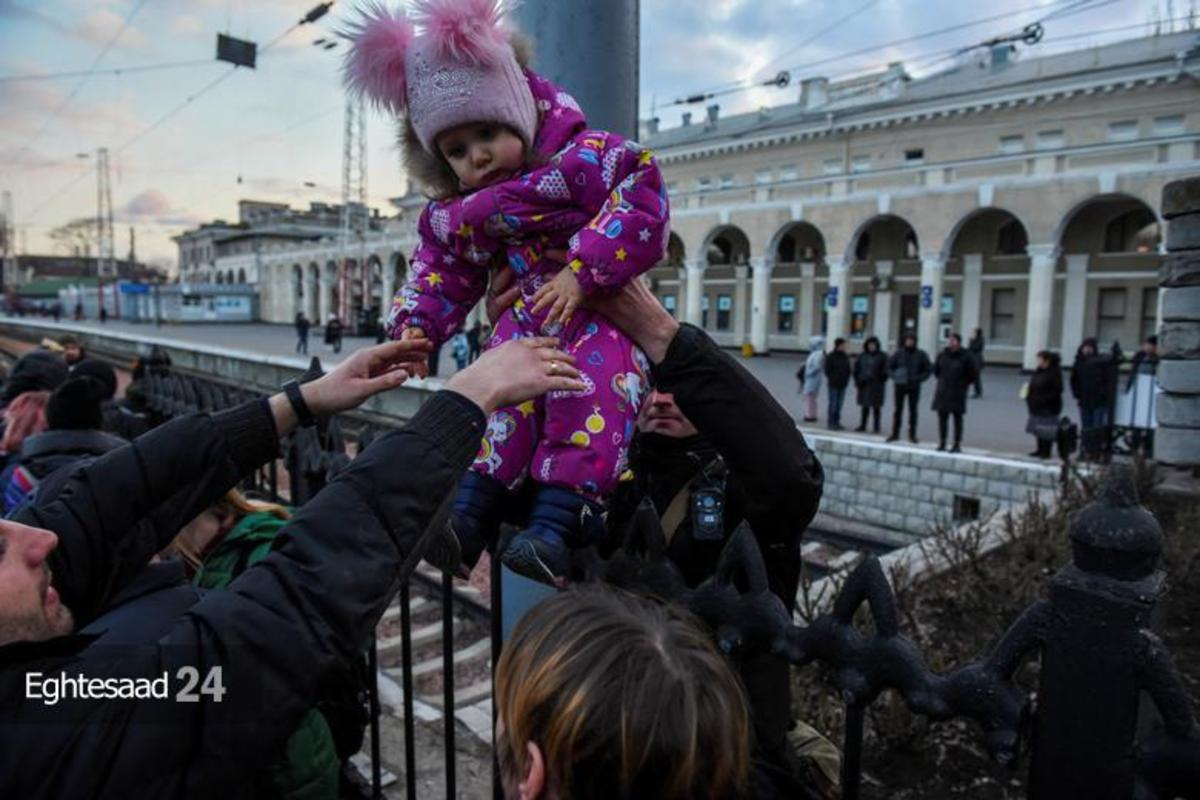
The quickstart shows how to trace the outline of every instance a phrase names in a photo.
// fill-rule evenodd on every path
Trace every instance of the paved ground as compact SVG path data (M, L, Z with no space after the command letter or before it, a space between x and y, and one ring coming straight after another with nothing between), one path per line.
M1033 440L1024 430L1026 419L1025 406L1017 394L1025 379L1016 368L992 367L984 371L984 397L970 400L966 418L964 441L966 448L1021 455L1028 453L1033 447ZM92 321L79 324L85 327L112 331L256 351L266 354L282 355L295 354L296 336L291 326L264 324L200 324L155 326L111 321L104 326ZM764 383L787 410L798 419L802 416L795 374L803 359L800 355L777 354L741 361ZM919 422L919 438L923 446L935 447L937 440L937 416L929 409L933 386L930 382L924 387ZM336 363L347 353L359 347L374 343L374 339L346 337L342 356L333 354L322 342L319 331L315 331L310 337L309 352L328 364ZM843 412L843 424L849 428L857 427L859 410L850 391ZM446 377L454 373L454 363L447 346L440 361L439 376ZM803 426L806 431L828 433L824 425L826 399L822 391L820 423ZM886 436L891 423L891 397L884 407L883 429ZM1074 414L1074 403L1064 403L1070 413ZM846 433L839 435L856 436L860 434Z

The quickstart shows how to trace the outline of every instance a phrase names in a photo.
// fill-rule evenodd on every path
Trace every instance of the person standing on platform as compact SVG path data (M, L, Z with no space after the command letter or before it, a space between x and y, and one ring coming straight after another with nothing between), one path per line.
M1099 353L1097 340L1093 337L1085 340L1077 352L1070 377L1070 387L1079 407L1081 423L1081 455L1087 459L1100 458L1108 449L1108 443L1113 382L1111 378L1114 364L1112 357Z
M107 322L108 316L107 309L102 305L99 310L99 320L102 324Z
M880 425L881 409L884 402L886 382L888 378L887 357L881 350L879 339L871 335L864 344L864 350L854 362L853 376L857 391L857 401L861 409L861 423L855 430L859 432L866 432L869 417L873 415L873 433L880 434Z
M894 385L894 397L895 403L892 433L887 442L899 441L904 402L909 402L908 421L909 441L914 444L918 443L917 434L917 418L921 384L928 379L931 373L931 364L928 355L917 347L916 336L910 332L903 335L901 347L890 357L888 364L889 375Z
M982 380L981 376L984 366L984 356L985 340L981 328L975 328L971 339L967 345L974 363L975 372L974 389L974 397L982 397Z
M801 383L801 393L803 402L804 422L813 422L817 421L818 397L823 380L823 371L825 355L823 348L824 338L820 336L812 336L810 340L810 352L802 368L796 372L796 377Z
M827 354L824 362L823 371L825 376L828 380L828 406L827 421L829 429L834 431L843 430L840 420L845 394L851 375L851 366L849 357L845 351L845 338L838 337L834 342L834 346L831 352Z
M297 336L296 353L308 355L308 344L311 322L302 310L296 314L295 325Z
M1035 436L1037 446L1031 456L1043 459L1049 459L1058 436L1059 420L1062 410L1063 381L1059 354L1044 350L1038 353L1038 366L1029 381L1025 399L1029 414L1026 431Z
M954 424L954 437L950 452L955 453L961 452L963 417L966 412L967 394L976 377L975 362L969 351L963 349L960 334L952 333L945 349L938 355L933 371L937 381L933 406L938 415L939 437L938 451L946 451L947 445L948 422L952 419Z
M1144 341L1141 348L1131 359L1131 371L1123 392L1139 392L1139 375L1156 376L1159 359L1157 335L1150 335ZM1137 426L1136 420L1130 420L1132 449L1148 457L1152 454L1154 429ZM1153 388L1150 393L1144 392L1140 395L1135 395L1134 408L1148 408L1152 400ZM1156 382L1150 382L1150 387L1155 387Z
M331 315L326 325L325 332L325 343L332 349L334 353L340 353L342 345L343 329L340 319L335 315Z

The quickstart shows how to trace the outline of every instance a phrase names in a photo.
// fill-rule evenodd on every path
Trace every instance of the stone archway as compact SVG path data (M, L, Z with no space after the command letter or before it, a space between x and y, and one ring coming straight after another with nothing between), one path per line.
M771 348L806 349L811 336L820 329L823 292L817 290L818 271L824 263L826 254L826 240L820 229L808 221L794 221L786 224L773 236L768 247L769 256L761 265L755 264L753 293L766 293L763 302L754 304L758 309L752 324L752 334L756 331L756 324L763 326L765 339ZM763 269L770 286L765 291L758 276L758 269ZM764 318L758 320L760 312Z
M738 346L744 342L748 332L749 278L751 251L750 240L743 230L733 225L723 225L713 230L706 238L699 254L699 263L688 276L688 306L689 320L694 311L700 326L709 331L718 344ZM697 278L694 289L692 277Z
M934 314L941 304L941 272L928 281L920 255L920 244L914 227L906 218L893 214L880 214L870 218L860 225L851 239L844 262L829 261L829 288L825 300L827 322L825 331L828 338L845 337L858 346L872 335L878 337L886 350L906 332L917 333L925 349L932 350L937 346ZM922 331L921 318L923 310L930 319Z
M958 221L946 239L946 295L954 300L945 306L939 323L961 333L964 342L968 342L978 328L987 344L987 355L993 360L1015 361L1023 354L1029 292L1030 259L1027 226L1006 208L986 207L971 212Z

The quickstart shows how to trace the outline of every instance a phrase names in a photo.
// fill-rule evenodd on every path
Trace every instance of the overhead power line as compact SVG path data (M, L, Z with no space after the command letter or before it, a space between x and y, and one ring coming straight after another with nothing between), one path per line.
M678 99L665 105L687 105L760 86L774 85L782 87L789 84L797 72L842 61L886 48L900 46L1031 13L1063 6L1038 19L1039 24L1053 17L1059 18L1102 7L1121 0L1058 0L1056 2L1039 6L1029 6L964 22L887 42L874 44L860 49L831 56L786 68L773 78L757 82L745 80L699 92Z
M210 65L215 62L210 58L206 58L155 64L137 65L110 68L99 70L72 71L55 73L4 75L0 75L0 82L31 82L60 80L75 77L94 75L120 75L162 71L197 66Z

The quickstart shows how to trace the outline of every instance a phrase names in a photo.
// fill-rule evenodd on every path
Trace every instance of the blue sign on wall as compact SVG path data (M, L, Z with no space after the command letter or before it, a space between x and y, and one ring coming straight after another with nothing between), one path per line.
M920 292L921 298L921 307L928 309L933 307L933 293L934 287L930 285L923 285Z
M828 288L826 296L826 304L828 308L836 308L838 305L838 295L839 289L835 286Z

